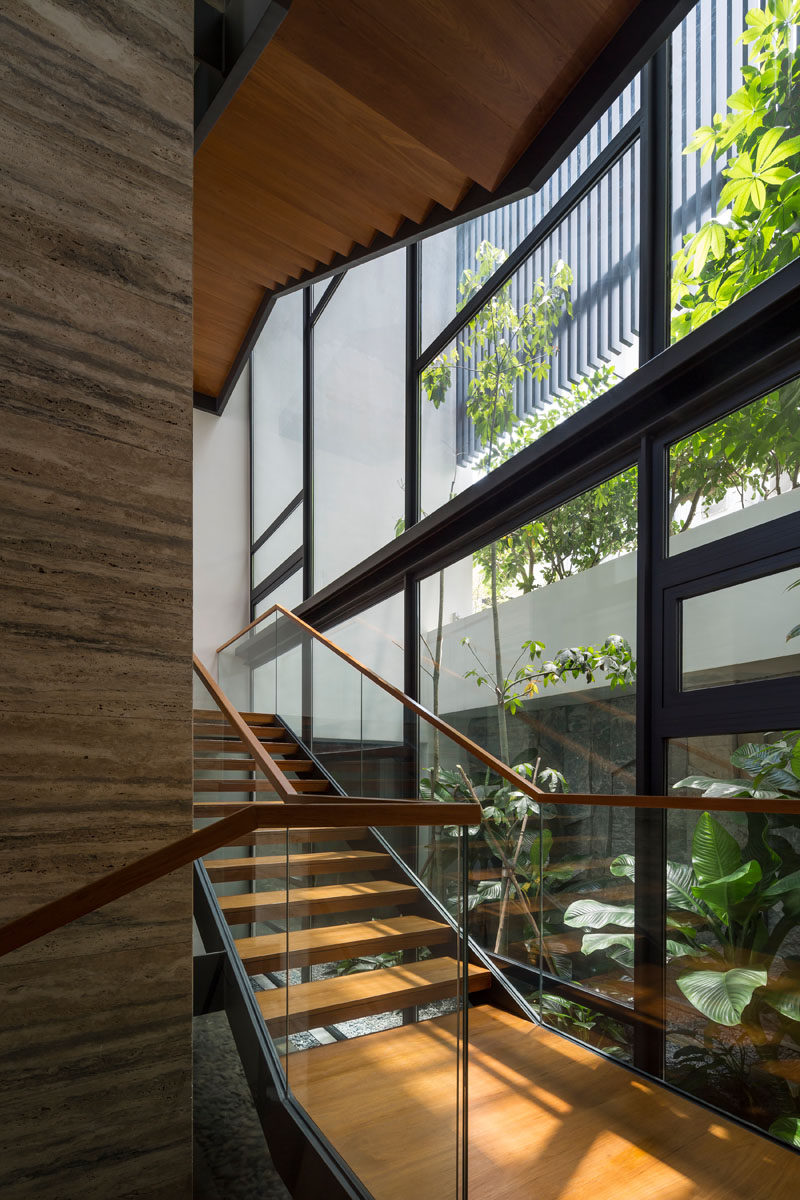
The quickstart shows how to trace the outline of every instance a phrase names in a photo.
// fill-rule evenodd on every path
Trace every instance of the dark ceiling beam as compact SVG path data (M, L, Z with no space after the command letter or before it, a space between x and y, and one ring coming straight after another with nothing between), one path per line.
M271 310L274 299L317 281L331 278L348 267L372 259L524 197L539 189L549 178L688 13L694 8L697 0L642 0L493 193L475 183L454 211L437 203L423 223L404 220L394 235L377 234L367 246L356 246L348 255L336 254L328 265L302 275L278 289L266 291L217 399L217 412L222 412Z
M230 0L222 7L208 0L195 0L195 120L194 153L198 150L289 12L291 0Z

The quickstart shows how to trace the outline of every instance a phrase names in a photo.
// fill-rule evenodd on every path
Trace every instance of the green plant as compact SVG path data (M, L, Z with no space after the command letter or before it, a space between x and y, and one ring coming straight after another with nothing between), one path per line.
M800 1047L800 975L795 961L781 957L785 942L800 927L800 854L780 828L796 824L790 816L749 813L730 817L742 823L744 845L709 812L703 812L692 831L691 863L668 862L666 881L668 914L667 961L687 960L674 982L692 1007L710 1022L709 1031L722 1026L740 1031L744 1044L739 1055L726 1045L683 1048L678 1055L682 1069L703 1073L725 1065L729 1072L745 1072L750 1053L771 1061L785 1037ZM722 780L706 776L688 776L674 786L698 790L711 801L739 797L759 799L800 799L800 730L778 734L772 742L743 744L731 756L731 765L742 773L738 778ZM584 930L582 952L589 956L601 950L628 971L633 967L634 905L613 905L586 898L572 903L565 913L565 924ZM616 857L609 868L614 876L635 879L635 859L628 854Z
M446 401L456 369L465 372L468 379L466 409L483 447L484 470L492 471L502 437L510 432L516 420L514 399L517 383L527 375L540 381L548 376L555 349L556 330L564 314L572 315L569 292L573 275L568 265L559 260L552 269L549 282L535 280L528 299L519 309L513 301L510 281L503 285L466 325L455 348L436 357L422 372L422 386L429 402L437 409ZM484 240L476 251L476 270L464 270L459 284L460 308L478 291L507 257L506 252ZM489 579L496 678L503 678L502 650L499 625L497 543L489 546ZM498 698L497 711L500 757L506 762L510 760L505 708Z
M693 330L796 257L800 248L800 138L794 134L800 125L800 58L794 48L795 28L800 18L800 0L768 0L765 9L753 8L746 15L747 28L741 39L748 47L749 63L742 67L742 85L727 99L726 114L715 114L711 125L698 128L683 153L699 153L701 163L731 153L723 172L727 180L720 196L717 217L705 222L696 234L688 236L674 258L672 289L672 333L675 340Z
M483 662L469 637L463 638L461 644L467 648L477 663L477 669L469 669L464 678L474 678L477 687L488 685L501 700L507 711L513 714L522 706L523 700L537 694L539 689L565 682L569 678L575 679L582 678L589 684L601 677L613 688L631 685L635 680L636 665L629 643L619 635L610 635L601 646L577 646L561 649L550 659L544 658L546 648L543 642L532 640L525 642L507 677L499 681ZM527 655L529 662L519 665Z
M612 1057L621 1058L626 1056L625 1048L627 1040L624 1028L621 1023L584 1005L550 993L534 993L528 997L533 1008L539 1007L547 1023L588 1043Z

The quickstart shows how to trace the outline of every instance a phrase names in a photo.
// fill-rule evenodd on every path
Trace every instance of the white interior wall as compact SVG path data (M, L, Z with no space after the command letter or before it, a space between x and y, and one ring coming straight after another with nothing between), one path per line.
M193 424L194 609L193 618L194 649L201 660L216 676L216 647L248 623L250 586L249 371L249 366L243 372L221 417L195 410Z

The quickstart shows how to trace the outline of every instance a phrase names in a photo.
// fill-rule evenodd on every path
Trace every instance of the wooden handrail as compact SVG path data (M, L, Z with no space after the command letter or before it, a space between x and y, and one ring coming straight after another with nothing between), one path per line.
M394 686L282 605L276 603L217 649L219 654L262 621L278 611L409 709L432 725L467 752L519 790L538 801L542 798L548 803L633 808L661 808L669 810L728 811L800 815L800 800L788 799L772 800L749 797L708 798L701 795L688 797L682 796L555 794L545 792Z
M278 611L310 635L415 714L423 719L477 760L510 783L518 790L535 799L546 794L542 790L443 720L409 697L401 690L387 681L282 605L274 604L271 608L218 648L218 654L260 622Z
M194 669L219 709L252 756L258 768L273 784L277 793L284 802L301 801L301 795L267 752L248 726L196 654L192 654Z
M0 928L0 957L161 878L175 870L224 846L235 844L237 838L256 829L306 828L321 825L346 828L374 824L375 802L328 804L302 801L289 803L271 802L248 802L230 815L36 909ZM443 805L438 802L386 802L380 805L380 825L403 827L442 824L443 808L447 809L447 824L466 826L480 824L480 806L473 803Z

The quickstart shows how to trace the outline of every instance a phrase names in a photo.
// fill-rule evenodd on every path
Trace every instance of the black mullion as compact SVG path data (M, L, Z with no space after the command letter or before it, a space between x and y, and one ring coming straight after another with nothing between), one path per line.
M253 604L257 603L272 590L303 568L304 552L301 546L282 562L275 570L252 589L251 598Z
M663 746L658 727L661 699L662 630L659 616L661 594L656 583L656 564L664 556L665 502L663 456L650 438L643 438L638 471L639 516L637 566L637 793L663 795ZM633 1039L635 1066L657 1077L663 1076L665 1051L666 877L666 815L663 809L638 809L635 814L634 947L634 1008L637 1018Z
M317 304L310 313L310 324L315 324L324 311L343 280L347 272L344 270L332 279ZM312 283L307 288L308 293L311 298Z
M311 303L311 290L310 286L303 291L303 417L302 421L303 435L303 494L304 498L303 519L303 599L308 599L313 593L313 540L314 520L313 449L314 437L313 414L313 330Z
M438 354L442 352L487 302L513 275L592 189L617 160L623 156L640 135L641 113L636 113L631 117L597 157L499 267L488 281L468 300L457 314L416 359L417 374Z
M249 425L249 532L251 550L249 579L252 593L253 574L254 510L254 481L255 473L254 450L255 445L254 430L254 355L251 350L249 357L249 388L248 403ZM254 616L254 605L251 598L250 609L250 621Z
M646 362L669 346L669 326L671 267L670 252L671 218L670 139L670 68L669 43L665 43L642 71L642 132L640 144L640 363Z
M420 432L421 428L418 377L416 362L419 351L420 317L419 246L416 242L406 249L406 312L405 387L405 529L411 528L420 518L420 463L421 445Z
M663 44L642 71L639 242L640 246L639 361L645 363L666 349L669 343L670 224L671 212L670 157L670 64L668 42ZM661 622L660 566L666 554L666 487L663 449L646 434L642 440L638 472L639 522L637 572L637 788L640 794L663 794L664 748L658 733L658 717L663 699L661 681L663 634ZM666 812L662 809L638 809L635 816L634 943L634 1008L639 1019L634 1028L634 1065L656 1077L663 1077L665 1060L666 876Z
M779 570L796 565L792 560L800 543L800 513L788 513L769 522L736 532L665 558L660 569L664 589L680 588L685 596L700 594L772 573L770 569Z
M302 488L267 528L256 540L252 541L253 528L252 509L252 498L251 501L251 553L254 554L280 527L284 522L296 509L303 500L303 491ZM252 496L252 474L251 476L251 498Z

